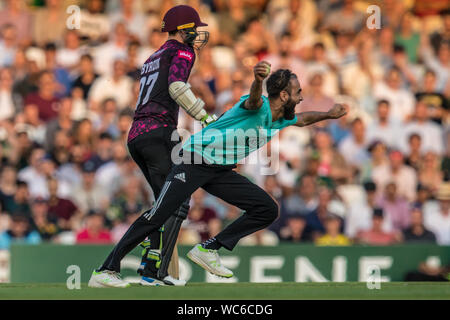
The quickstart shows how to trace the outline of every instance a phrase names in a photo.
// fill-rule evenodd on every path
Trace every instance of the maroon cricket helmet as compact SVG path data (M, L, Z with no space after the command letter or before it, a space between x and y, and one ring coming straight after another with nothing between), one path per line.
M183 29L203 26L207 26L207 24L201 21L199 15L195 9L189 6L185 5L178 5L168 10L165 15L162 22L161 31L164 32L169 32Z

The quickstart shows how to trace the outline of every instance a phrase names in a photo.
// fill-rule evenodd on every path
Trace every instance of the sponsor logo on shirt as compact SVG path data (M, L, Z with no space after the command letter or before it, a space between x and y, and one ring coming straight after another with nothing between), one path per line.
M186 60L192 61L193 58L193 54L187 51L178 51L178 57L188 59Z

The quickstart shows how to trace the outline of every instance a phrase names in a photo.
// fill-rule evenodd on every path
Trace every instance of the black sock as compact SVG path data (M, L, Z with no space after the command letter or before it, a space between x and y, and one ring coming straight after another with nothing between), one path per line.
M207 240L202 243L201 245L204 249L208 249L217 250L221 248L222 246L217 240L217 239L213 237L213 238Z

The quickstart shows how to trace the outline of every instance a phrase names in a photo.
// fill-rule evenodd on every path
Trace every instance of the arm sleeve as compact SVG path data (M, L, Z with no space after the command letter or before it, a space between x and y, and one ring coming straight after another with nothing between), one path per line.
M192 52L179 50L176 54L172 60L169 70L168 85L176 81L187 82L188 79L195 60L195 54Z

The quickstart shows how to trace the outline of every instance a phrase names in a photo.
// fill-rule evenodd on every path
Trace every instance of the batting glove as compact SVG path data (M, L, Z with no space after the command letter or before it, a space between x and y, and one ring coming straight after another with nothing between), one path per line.
M216 121L217 120L217 116L213 114L214 115L209 115L207 114L200 120L203 128L204 128L210 124Z

